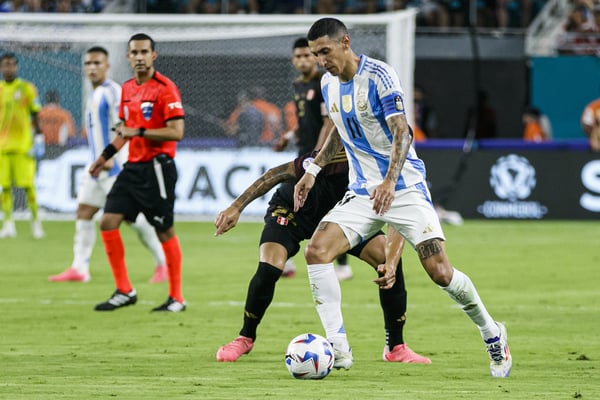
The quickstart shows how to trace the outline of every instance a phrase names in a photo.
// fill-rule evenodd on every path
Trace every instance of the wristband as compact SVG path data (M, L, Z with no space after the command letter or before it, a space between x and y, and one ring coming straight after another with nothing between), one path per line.
M305 172L312 175L316 178L316 177L321 170L321 169L323 169L313 162L314 163L310 163L306 169Z
M105 160L109 160L113 155L117 153L117 150L115 146L111 143L112 144L107 145L103 151L102 150L101 156L104 157Z
M137 136L142 137L144 137L146 129L142 127L138 129L138 131Z

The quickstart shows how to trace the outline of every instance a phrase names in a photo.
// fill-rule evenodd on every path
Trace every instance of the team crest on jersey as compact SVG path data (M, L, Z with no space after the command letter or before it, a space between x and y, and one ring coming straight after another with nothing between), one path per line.
M278 216L277 219L277 224L284 226L287 226L289 221L286 217L280 216Z
M356 103L357 105L357 109L362 112L367 110L368 105L367 103L367 99L365 91L359 91L357 97Z
M17 101L21 99L22 95L20 90L18 90L14 92L14 100Z
M314 89L309 89L306 94L306 99L310 101L311 100L314 98L315 94L315 93Z
M141 109L144 119L148 121L151 118L154 104L155 103L147 101L141 103Z
M394 97L395 107L397 111L403 111L404 109L404 108L401 96L398 95Z
M350 95L346 95L342 96L342 107L344 111L348 113L352 111L353 106L352 105L352 96Z

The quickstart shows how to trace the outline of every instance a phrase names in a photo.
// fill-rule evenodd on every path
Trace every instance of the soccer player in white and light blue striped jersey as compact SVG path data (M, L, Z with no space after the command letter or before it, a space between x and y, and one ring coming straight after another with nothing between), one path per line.
M77 216L73 250L74 256L71 266L61 273L49 277L50 281L58 282L67 281L86 282L90 280L89 263L96 238L96 229L93 217L105 204L107 195L121 170L123 164L127 159L127 150L125 147L107 164L106 169L95 179L87 172L83 174L79 187ZM109 67L107 50L102 47L96 46L87 50L84 62L84 71L93 88L86 102L85 123L91 157L91 161L95 160L106 146L114 139L115 133L112 129L119 122L118 111L121 93L120 85L106 77ZM136 231L141 241L152 253L156 267L150 283L164 282L167 278L165 257L160 243L152 227L141 214L132 226Z
M356 55L350 47L350 39L346 26L336 18L322 18L314 23L308 33L309 46L327 72L322 78L321 86L327 109L337 131L330 134L322 149L295 188L295 211L303 205L319 171L344 146L349 160L349 192L322 220L305 251L313 297L328 339L333 343L336 357L334 367L346 369L352 367L352 356L345 332L341 310L341 291L331 263L338 254L345 252L373 234L387 223L399 231L417 251L422 265L433 281L449 294L478 327L490 357L491 376L508 377L512 363L504 325L494 321L486 309L470 279L450 264L444 246L445 239L425 181L425 167L412 146L412 133L406 119L403 101L403 91L395 71L384 62L362 55ZM389 278L388 285L394 281L394 265L380 265L380 273ZM384 359L394 359L394 349L384 348Z

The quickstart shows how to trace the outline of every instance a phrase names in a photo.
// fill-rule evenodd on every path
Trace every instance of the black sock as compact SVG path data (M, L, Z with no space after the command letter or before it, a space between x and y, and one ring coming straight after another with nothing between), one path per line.
M347 253L342 253L344 254L339 255L336 260L338 265L347 265Z
M386 290L382 289L379 290L380 303L383 310L384 315L386 338L386 344L390 350L396 345L404 343L403 336L403 330L406 318L405 314L407 307L407 295L403 273L402 264L402 259L399 260L396 272L396 280L392 288Z
M260 322L272 300L274 295L275 287L277 281L281 275L282 271L275 267L267 263L259 262L257 270L255 274L252 278L249 284L244 312L244 323L239 335L251 338L254 341L256 337L257 328Z

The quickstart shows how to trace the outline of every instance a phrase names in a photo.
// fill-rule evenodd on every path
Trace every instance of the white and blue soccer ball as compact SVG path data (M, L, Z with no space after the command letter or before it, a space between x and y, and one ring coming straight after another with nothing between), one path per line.
M319 335L311 333L306 333L298 336L291 340L286 350L285 362L289 372L295 379L323 379L330 373L334 363L334 358L333 349L330 343L323 337Z

